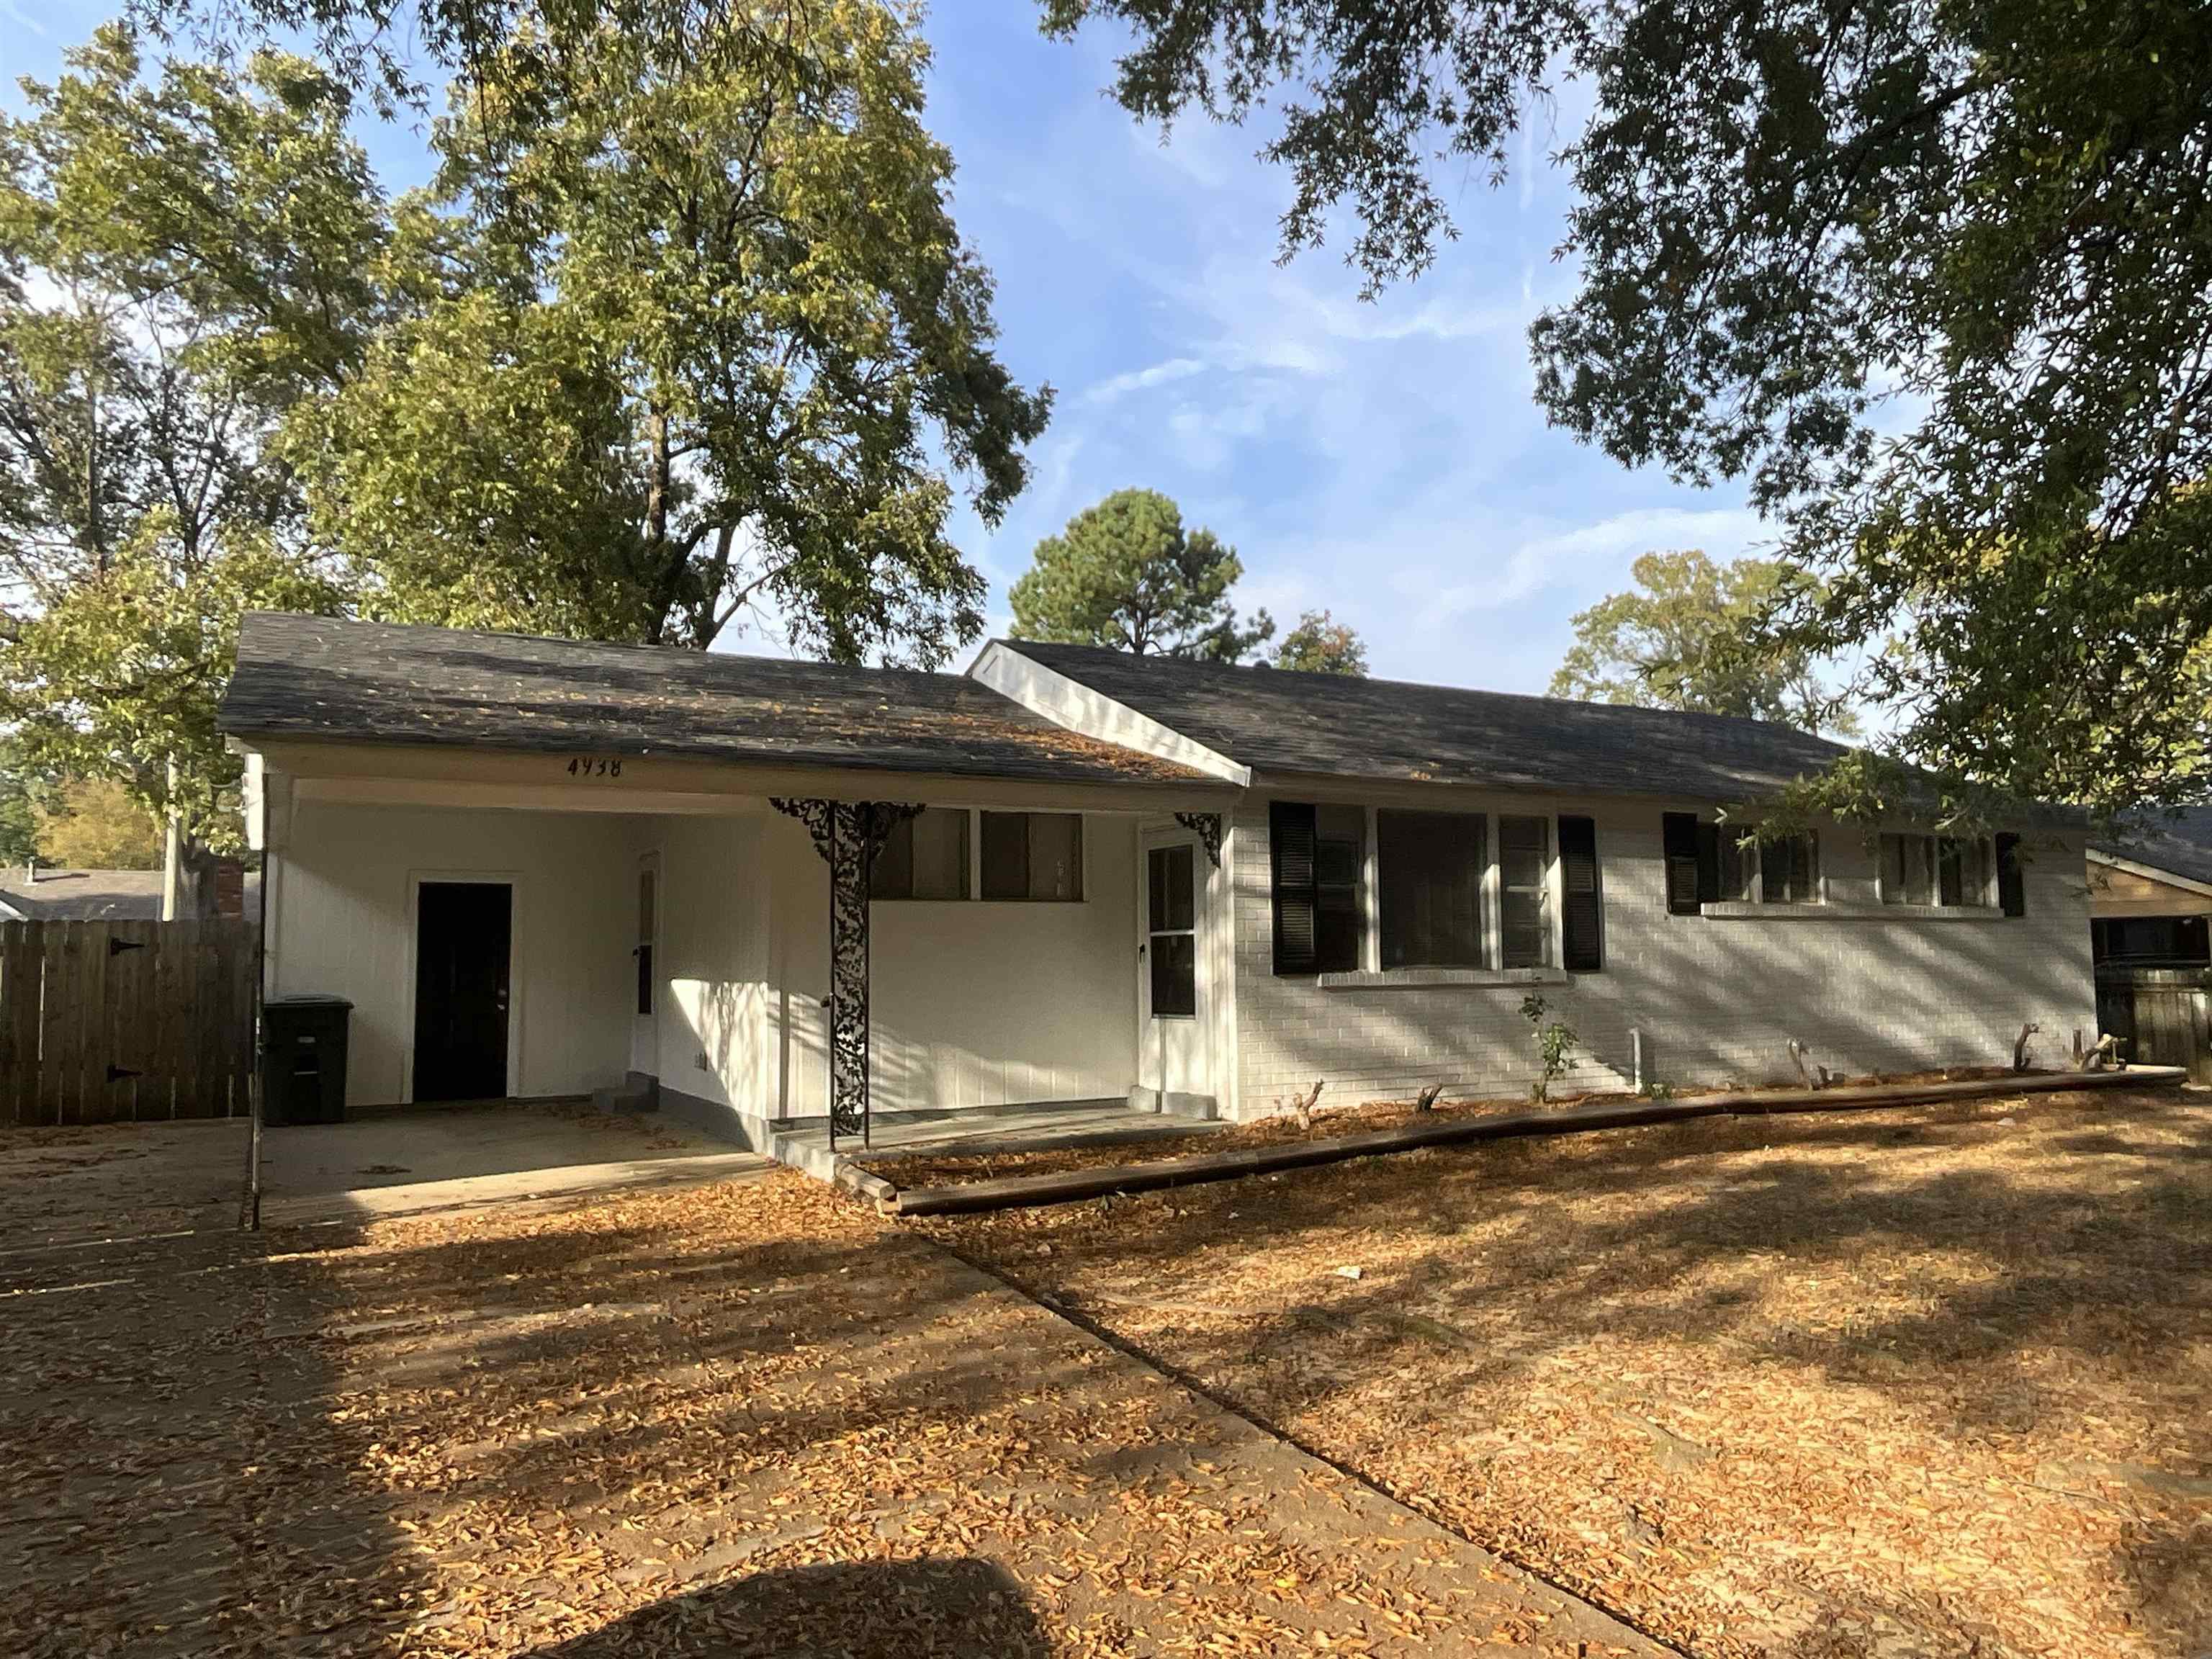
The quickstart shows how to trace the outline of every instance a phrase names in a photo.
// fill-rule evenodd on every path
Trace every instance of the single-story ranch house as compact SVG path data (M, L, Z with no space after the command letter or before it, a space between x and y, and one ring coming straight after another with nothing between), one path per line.
M1791 1038L1840 1073L1999 1062L2028 1020L2054 1050L2095 1020L2082 825L2052 816L1984 838L1947 838L1908 823L1742 846L1743 807L1841 751L1796 730L1747 720L995 641L955 676L258 613L246 618L220 724L248 761L251 833L265 853L266 992L351 1000L350 1103L572 1094L655 1080L662 1106L758 1145L772 1123L863 1112L1106 1098L1246 1119L1321 1079L1333 1102L1407 1096L1433 1082L1455 1096L1524 1095L1538 1068L1522 999L1534 990L1580 1035L1573 1090L1787 1078Z

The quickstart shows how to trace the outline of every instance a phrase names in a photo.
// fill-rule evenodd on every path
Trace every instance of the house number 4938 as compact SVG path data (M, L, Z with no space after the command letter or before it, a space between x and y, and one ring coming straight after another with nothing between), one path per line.
M571 757L566 769L570 775L578 779L617 777L622 775L623 761L618 757L579 756Z

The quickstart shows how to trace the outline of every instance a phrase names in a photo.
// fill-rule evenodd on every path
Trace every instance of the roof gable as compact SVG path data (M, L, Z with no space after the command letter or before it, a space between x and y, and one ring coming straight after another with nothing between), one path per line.
M1008 641L996 642L1259 773L1462 785L1580 793L1632 793L1724 801L1768 795L1849 753L1843 746L1784 726L1738 718L1466 690L1402 682L1138 656L1103 647Z

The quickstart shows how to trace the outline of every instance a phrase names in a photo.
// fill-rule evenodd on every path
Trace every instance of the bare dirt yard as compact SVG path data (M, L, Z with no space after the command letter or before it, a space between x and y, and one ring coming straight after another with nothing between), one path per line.
M0 1237L0 1653L33 1659L403 1655L433 1659L980 1656L1475 1652L1531 1659L1661 1658L1648 1641L1200 1397L942 1249L809 1178L780 1170L747 1181L240 1234L211 1231L136 1234L125 1211L99 1237Z
M2212 1652L2212 1098L2199 1091L2110 1091L1800 1119L1729 1120L1431 1152L1140 1197L923 1224L927 1231L1455 1528L1701 1656L2172 1658Z

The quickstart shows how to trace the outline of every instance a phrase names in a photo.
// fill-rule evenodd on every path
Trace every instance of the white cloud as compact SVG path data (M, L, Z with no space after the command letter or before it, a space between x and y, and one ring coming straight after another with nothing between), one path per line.
M1133 392L1146 390L1205 373L1208 365L1197 358L1178 356L1158 362L1140 369L1123 372L1092 385L1084 394L1082 401L1091 404L1108 404Z

